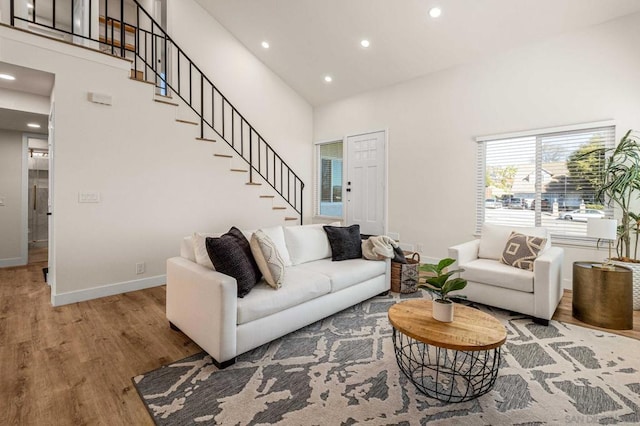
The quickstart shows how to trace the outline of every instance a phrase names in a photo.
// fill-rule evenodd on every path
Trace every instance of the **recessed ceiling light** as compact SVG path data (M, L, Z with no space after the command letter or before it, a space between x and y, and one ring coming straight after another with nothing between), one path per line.
M266 41L262 41L261 45L264 49L268 49L270 46L270 44Z
M360 43L362 47L367 48L371 45L370 44L369 40L365 39L362 39Z
M437 7L434 7L429 10L429 14L432 18L436 18L440 16L441 16L442 11L441 9Z
M332 78L330 75L327 75L324 77L324 81L328 83L332 82L333 79Z
M41 126L39 124L35 123L28 123L27 126L31 128L40 128Z
M0 74L0 79L8 80L11 81L15 80L15 77L11 75L7 74Z

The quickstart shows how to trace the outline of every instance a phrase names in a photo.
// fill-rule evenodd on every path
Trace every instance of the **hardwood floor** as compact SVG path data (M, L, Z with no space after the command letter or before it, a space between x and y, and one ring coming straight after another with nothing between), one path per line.
M165 317L165 287L160 287L54 308L50 304L50 289L43 281L42 264L34 264L26 267L0 268L0 425L77 425L90 424L119 425L153 425L151 419L132 384L131 377L198 352L200 348L181 333L170 330Z
M640 340L640 311L633 311L633 330L612 330L589 325L578 320L572 316L572 292L569 290L565 290L563 297L552 319L589 328L596 329Z
M44 263L14 268L0 268L0 425L149 425L153 424L131 381L132 377L198 352L200 348L183 335L170 329L165 317L165 286L54 308L50 306L50 288L43 282L42 269ZM583 325L571 317L571 293L567 292L553 319ZM634 313L634 330L617 332L640 340L640 310Z

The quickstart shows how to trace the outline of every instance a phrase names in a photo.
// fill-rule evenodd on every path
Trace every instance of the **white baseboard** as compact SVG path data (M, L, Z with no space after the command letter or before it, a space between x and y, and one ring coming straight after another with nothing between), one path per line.
M111 284L99 287L52 295L51 300L53 306L59 306L79 302L130 292L163 285L166 283L166 275L160 275L141 279L118 283Z
M27 264L27 260L21 257L17 257L19 258L14 258L0 259L0 267L9 267L26 265Z

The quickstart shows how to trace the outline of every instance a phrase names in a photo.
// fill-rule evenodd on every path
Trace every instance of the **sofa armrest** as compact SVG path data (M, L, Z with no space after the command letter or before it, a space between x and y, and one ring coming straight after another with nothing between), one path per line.
M480 243L480 239L476 239L464 243L453 246L448 249L448 253L449 257L455 259L456 261L452 267L459 267L465 264L478 258L478 252Z
M236 357L237 296L237 285L235 279L222 273L211 270L182 257L175 257L167 260L167 276L166 313L167 319L182 331L220 363Z
M562 284L562 268L564 257L564 250L559 247L550 247L534 260L534 316L538 318L549 320L553 315L558 305L563 293Z

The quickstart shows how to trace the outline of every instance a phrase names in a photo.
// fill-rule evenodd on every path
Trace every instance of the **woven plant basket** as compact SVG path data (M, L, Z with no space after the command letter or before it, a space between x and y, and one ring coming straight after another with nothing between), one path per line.
M391 262L391 291L401 293L412 293L418 290L417 286L419 277L419 273L420 257L419 253L414 253L405 260L408 260L406 264L395 262Z
M616 260L612 260L613 263L627 268L632 270L633 292L632 290L633 298L633 310L640 310L640 263L630 262L624 262Z

